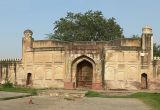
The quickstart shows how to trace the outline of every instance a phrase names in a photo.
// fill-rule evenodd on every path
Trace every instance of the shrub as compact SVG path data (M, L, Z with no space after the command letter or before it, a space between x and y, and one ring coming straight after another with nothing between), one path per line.
M13 88L13 83L12 83L8 81L6 82L1 86L4 88Z
M84 95L87 97L103 97L103 95L98 92L94 91L89 91Z

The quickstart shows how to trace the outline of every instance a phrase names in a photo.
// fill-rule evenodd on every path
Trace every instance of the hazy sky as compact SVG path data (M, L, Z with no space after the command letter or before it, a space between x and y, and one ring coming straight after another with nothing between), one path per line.
M104 16L107 18L114 17L118 23L123 28L125 36L129 37L134 34L138 34L141 35L141 30L146 24L152 27L154 35L154 41L158 43L160 40L159 38L160 34L160 0L0 0L0 58L13 57L11 58L17 57L21 58L21 52L23 32L26 29L31 29L34 33L33 37L36 39L43 39L46 37L45 34L53 32L53 27L54 27L53 23L61 17L65 17L67 12L85 12L89 10L93 10L94 11L98 10L103 12Z

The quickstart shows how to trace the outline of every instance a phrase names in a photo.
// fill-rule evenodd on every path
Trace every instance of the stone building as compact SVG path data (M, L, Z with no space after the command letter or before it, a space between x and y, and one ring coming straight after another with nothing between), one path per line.
M84 88L89 88L98 90L103 89L126 89L130 90L145 89L160 89L160 58L158 57L154 59L153 56L153 43L152 30L148 25L142 29L142 34L141 38L127 38L108 41L98 42L91 41L85 42L68 42L52 40L36 40L32 37L33 33L31 30L24 31L24 35L22 43L22 60L18 60L4 59L0 61L0 80L2 84L7 80L19 85L30 86L38 88L62 88L69 89Z

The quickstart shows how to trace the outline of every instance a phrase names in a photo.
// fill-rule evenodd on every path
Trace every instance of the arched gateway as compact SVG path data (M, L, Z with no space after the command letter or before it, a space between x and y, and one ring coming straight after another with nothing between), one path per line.
M92 88L93 85L92 85L94 81L95 68L95 64L93 60L90 58L86 56L82 56L77 58L73 61L72 66L72 72L71 76L72 82L75 82L75 88Z
M91 63L85 60L81 61L83 62L78 63L77 67L76 78L76 87L79 88L92 88L92 84L93 74L93 68Z

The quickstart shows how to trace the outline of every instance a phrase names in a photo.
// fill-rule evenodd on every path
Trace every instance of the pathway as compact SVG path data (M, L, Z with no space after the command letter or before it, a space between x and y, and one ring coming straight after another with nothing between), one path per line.
M59 97L40 96L36 96L32 97L29 97L18 99L8 100L4 101L0 101L0 110L38 110L150 110L149 107L144 104L144 103L137 99L123 98L86 98L88 97L81 98L77 98L74 100L68 100L61 97L57 98ZM34 104L30 104L28 103L30 99L31 98L32 98Z

